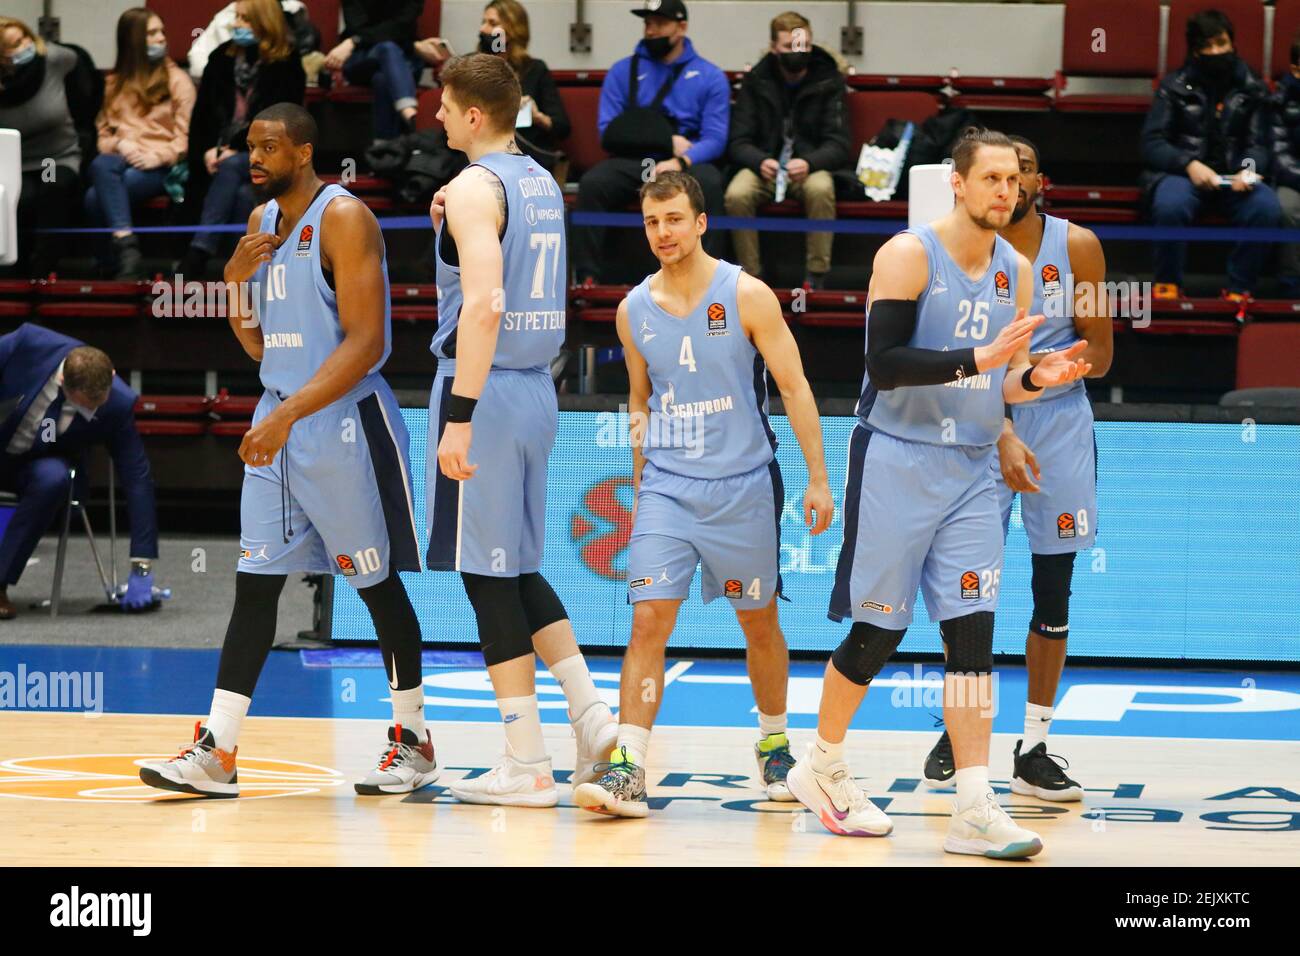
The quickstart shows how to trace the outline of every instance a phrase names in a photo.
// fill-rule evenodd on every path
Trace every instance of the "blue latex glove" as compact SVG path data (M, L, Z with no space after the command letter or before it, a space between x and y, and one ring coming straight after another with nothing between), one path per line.
M152 572L143 573L138 570L133 570L128 579L126 592L121 599L121 606L128 611L139 611L148 608L153 602L153 589L154 577Z

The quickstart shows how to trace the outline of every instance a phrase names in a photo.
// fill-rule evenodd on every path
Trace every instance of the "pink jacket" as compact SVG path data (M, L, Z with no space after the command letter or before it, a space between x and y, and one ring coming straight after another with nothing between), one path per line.
M140 151L146 168L170 166L182 160L186 156L191 113L196 96L192 81L181 68L168 58L167 65L170 98L156 105L146 113L142 113L133 93L120 96L111 104L106 104L97 121L99 153L120 153L128 158L133 151Z

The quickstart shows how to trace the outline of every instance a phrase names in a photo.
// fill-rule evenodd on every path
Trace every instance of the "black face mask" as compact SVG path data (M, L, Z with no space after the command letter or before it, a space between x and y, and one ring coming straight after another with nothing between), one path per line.
M647 53L653 58L657 60L661 60L671 52L673 45L673 38L665 37L644 38L643 42Z
M1236 69L1237 57L1235 53L1229 53L1209 55L1203 54L1197 54L1197 65L1202 74L1208 81L1217 86L1225 86L1232 78Z
M802 73L808 66L812 56L809 52L783 52L777 54L780 65L786 73L791 74Z
M14 105L28 101L38 91L44 80L45 75L46 57L39 55L27 63L0 74L0 105Z
M478 50L483 53L495 55L505 51L506 41L504 34L482 33L478 33Z

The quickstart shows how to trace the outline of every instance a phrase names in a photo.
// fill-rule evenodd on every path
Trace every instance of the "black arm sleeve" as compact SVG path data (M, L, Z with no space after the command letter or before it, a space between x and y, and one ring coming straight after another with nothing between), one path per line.
M912 347L907 344L915 333L918 304L916 300L880 300L872 303L868 316L868 327L866 363L872 386L883 391L905 386L919 386L941 384L977 373L973 348L945 351Z

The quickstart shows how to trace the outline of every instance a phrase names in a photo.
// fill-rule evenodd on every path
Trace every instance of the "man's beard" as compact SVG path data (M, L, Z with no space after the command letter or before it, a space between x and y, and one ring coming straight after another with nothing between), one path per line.
M250 183L255 197L260 204L279 197L291 187L293 180L292 175L288 174L276 177L267 172L267 179L262 184Z
M1013 209L1011 217L1010 224L1017 224L1036 207L1036 197L1031 198L1027 198L1023 205L1019 204Z
M970 220L978 226L985 229L995 232L1006 226L995 223L988 217L979 217L972 215Z

